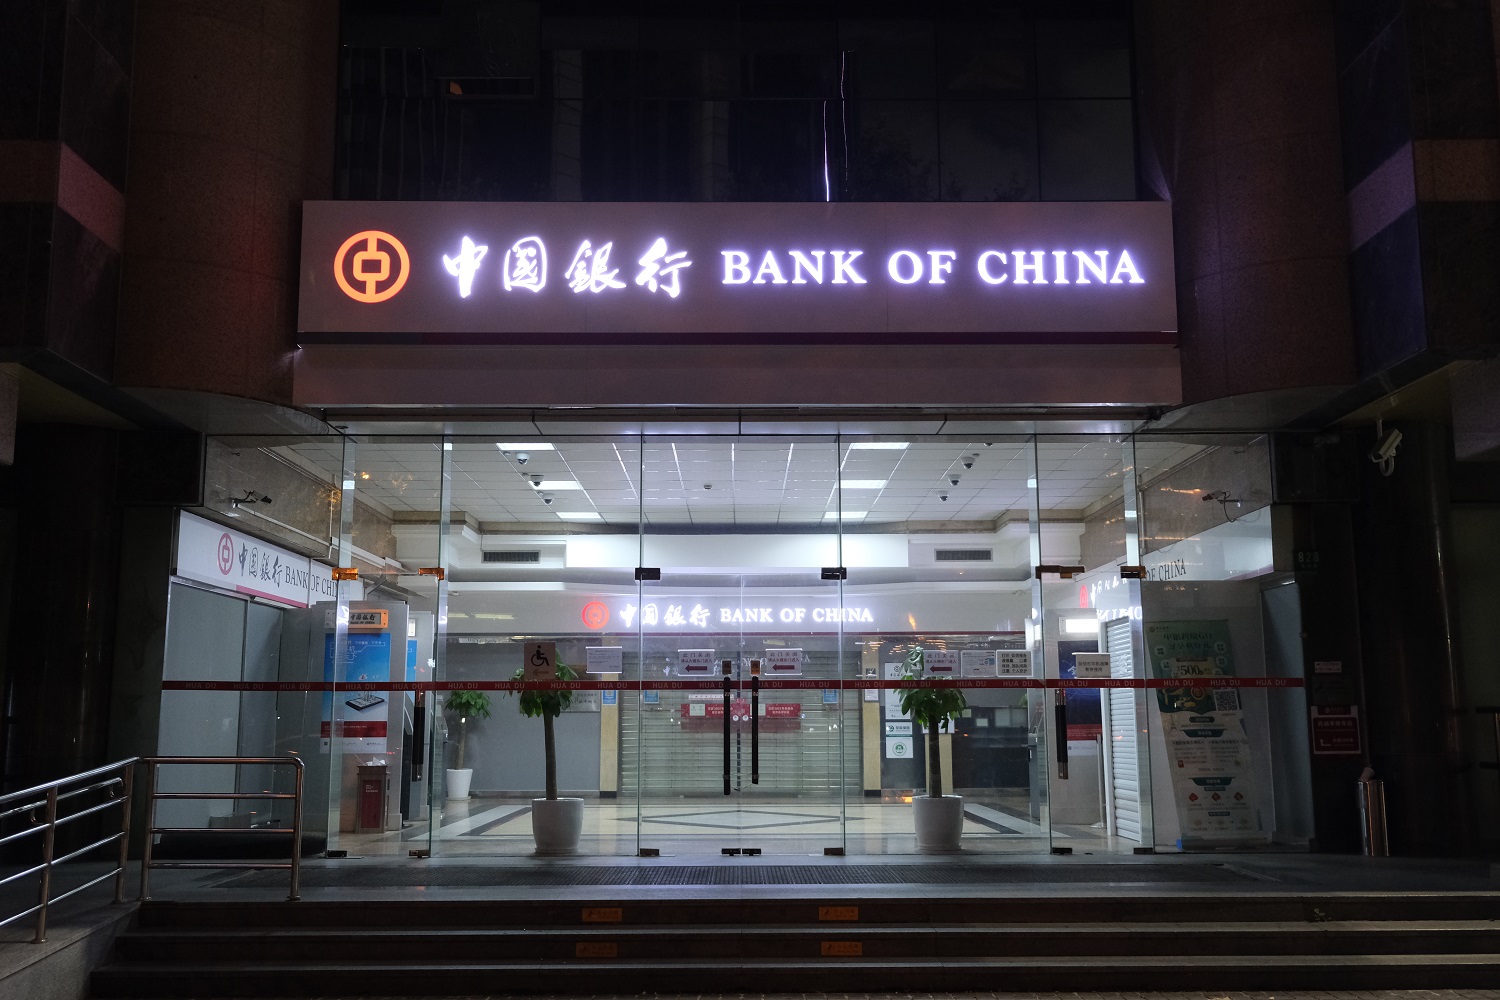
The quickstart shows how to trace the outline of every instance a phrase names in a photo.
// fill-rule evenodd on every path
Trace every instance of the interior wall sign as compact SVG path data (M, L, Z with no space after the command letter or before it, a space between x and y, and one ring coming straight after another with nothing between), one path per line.
M301 343L984 343L1174 343L1176 314L1170 205L1163 203L554 203L308 202L304 207L298 328Z

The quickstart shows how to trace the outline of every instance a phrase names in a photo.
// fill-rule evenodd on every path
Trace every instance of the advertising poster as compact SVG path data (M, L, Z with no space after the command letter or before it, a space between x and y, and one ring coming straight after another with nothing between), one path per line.
M343 677L337 680L338 689L323 694L321 737L326 750L332 733L333 707L336 698L339 704L340 732L343 752L364 753L380 753L386 750L389 692L362 687L363 684L384 685L390 681L391 636L388 632L364 634L348 633ZM325 635L324 681L335 683L334 671L336 634Z
M1250 775L1251 749L1244 725L1238 689L1213 687L1212 678L1236 675L1226 620L1148 622L1145 629L1145 642L1154 678L1182 678L1184 686L1158 689L1158 703L1183 845L1232 841L1264 841L1268 835L1261 825L1259 801Z

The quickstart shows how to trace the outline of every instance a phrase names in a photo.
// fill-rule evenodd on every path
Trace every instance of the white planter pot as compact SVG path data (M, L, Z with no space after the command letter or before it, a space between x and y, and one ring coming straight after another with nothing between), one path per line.
M532 824L537 853L546 855L557 854L570 854L576 852L581 833L583 817L583 798L561 798L551 800L540 798L532 800Z
M473 769L467 768L460 770L449 769L445 771L446 787L446 798L451 799L465 800L469 798Z
M963 821L963 797L956 795L944 795L941 799L919 794L913 798L913 805L917 844L921 851L936 853L955 852L959 850Z

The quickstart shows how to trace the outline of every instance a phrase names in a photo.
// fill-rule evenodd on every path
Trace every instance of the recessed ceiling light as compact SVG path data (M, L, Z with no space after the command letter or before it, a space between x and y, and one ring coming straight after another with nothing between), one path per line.
M602 520L601 515L596 512L557 512L557 516L561 519L576 521L597 521Z
M840 486L844 489L868 489L877 490L885 488L887 480L863 480L847 479L840 481Z
M584 489L578 481L547 480L531 483L535 489L542 490L555 490L559 491L574 490L579 490Z
M503 451L551 451L555 450L554 445L547 443L524 443L502 442L496 444L497 448Z
M868 511L845 511L841 513L832 511L824 513L823 520L854 520L861 519L867 516Z
M854 442L849 445L851 450L906 450L909 446L909 442Z
M1037 480L1034 478L1028 478L1026 485L1027 485L1027 488L1036 488L1037 484Z

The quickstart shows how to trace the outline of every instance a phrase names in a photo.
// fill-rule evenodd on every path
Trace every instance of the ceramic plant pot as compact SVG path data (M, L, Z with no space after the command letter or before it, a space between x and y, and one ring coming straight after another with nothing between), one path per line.
M537 853L545 855L574 853L577 849L581 833L583 818L583 798L561 797L553 800L542 798L532 800L532 824Z
M957 852L960 848L963 819L963 796L945 795L940 798L920 795L913 798L914 817L917 843L920 851L936 853Z

